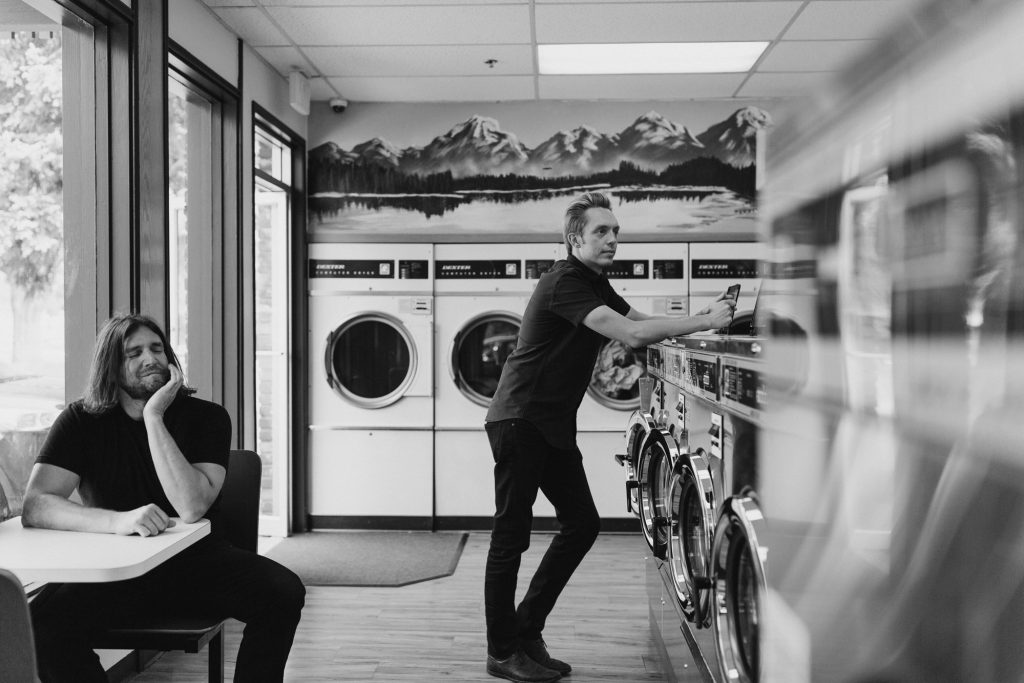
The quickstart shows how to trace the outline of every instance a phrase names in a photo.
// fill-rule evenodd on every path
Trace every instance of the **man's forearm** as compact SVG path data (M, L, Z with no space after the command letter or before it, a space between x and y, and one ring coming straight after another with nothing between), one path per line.
M109 510L84 506L61 496L53 494L38 493L25 498L22 519L23 526L41 528L104 533L116 533L116 518L119 513Z
M183 455L164 424L161 416L145 416L145 420L148 438L155 468L163 489L173 507L185 522L193 522L205 515L216 496L216 491L207 477L190 463Z
M633 322L633 341L632 346L638 347L653 343L659 342L666 338L674 336L680 336L711 329L708 316L704 314L686 317L654 317Z

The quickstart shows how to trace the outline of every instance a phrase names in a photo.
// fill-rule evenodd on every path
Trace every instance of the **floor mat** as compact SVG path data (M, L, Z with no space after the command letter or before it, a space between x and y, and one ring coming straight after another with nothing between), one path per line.
M397 587L451 575L457 567L468 533L410 532L320 531L296 535L284 539L268 551L266 556L288 567L300 577L306 586L380 586Z

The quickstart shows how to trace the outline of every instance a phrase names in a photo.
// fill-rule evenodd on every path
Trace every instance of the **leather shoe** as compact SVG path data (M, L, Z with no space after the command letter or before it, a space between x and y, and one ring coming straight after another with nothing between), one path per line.
M487 663L487 673L493 676L506 679L518 683L552 683L561 677L559 672L542 666L530 658L520 649L508 658L500 660L488 654Z
M556 671L562 675L566 675L570 673L572 668L569 664L560 660L552 658L547 651L546 644L543 639L530 640L522 641L521 646L524 653L535 662L546 668Z

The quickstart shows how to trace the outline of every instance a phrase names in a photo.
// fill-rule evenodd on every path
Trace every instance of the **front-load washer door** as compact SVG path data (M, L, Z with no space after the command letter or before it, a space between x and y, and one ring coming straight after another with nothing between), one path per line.
M702 448L695 453L682 455L673 469L670 499L670 524L669 557L677 598L681 605L685 616L699 628L705 628L711 625L711 609L713 605L713 589L711 565L713 540L715 529L715 495L711 472Z
M635 350L617 340L607 340L602 345L599 351L587 392L598 403L609 408L625 411L634 410L640 406L640 391L638 381L646 370L644 350Z
M675 439L667 430L657 428L652 431L642 445L638 461L639 500L641 527L644 537L656 557L663 560L667 558L668 548L668 531L670 515L669 504L672 469L679 454Z
M366 312L353 315L331 332L327 340L325 356L327 382L340 397L358 406L371 409L385 407L401 399L413 381L418 368L417 350L409 330L398 318L382 312Z
M495 392L506 359L516 347L521 321L519 316L506 312L488 312L470 319L454 337L449 359L449 374L460 392L476 404L488 406Z
M760 675L760 629L767 592L765 572L766 549L760 545L758 539L765 536L763 516L754 497L738 495L728 499L723 506L716 529L712 552L712 567L715 598L713 621L718 659L723 680L745 683L757 683Z
M626 471L626 510L639 518L640 515L638 468L642 446L656 426L653 416L649 413L637 410L631 414L627 427L625 436L626 452L621 458L621 463Z

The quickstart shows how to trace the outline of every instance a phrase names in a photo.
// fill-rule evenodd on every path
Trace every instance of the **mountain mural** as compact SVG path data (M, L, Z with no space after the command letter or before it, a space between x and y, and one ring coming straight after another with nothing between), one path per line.
M755 164L757 130L771 125L770 114L756 107L743 107L698 135L653 111L645 113L619 133L607 134L586 125L556 133L533 149L526 147L514 133L502 130L497 120L483 116L473 116L421 147L399 148L382 138L374 138L345 151L331 141L312 149L309 154L311 192L333 192L351 190L353 185L342 181L354 174L380 174L427 177L444 176L451 179L512 174L548 178L589 176L613 171L627 164L641 171L655 174L704 157L735 169L744 169ZM419 188L405 187L402 191L414 191Z

